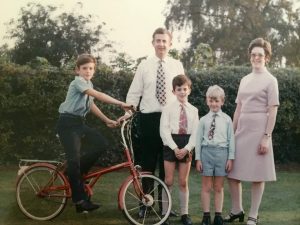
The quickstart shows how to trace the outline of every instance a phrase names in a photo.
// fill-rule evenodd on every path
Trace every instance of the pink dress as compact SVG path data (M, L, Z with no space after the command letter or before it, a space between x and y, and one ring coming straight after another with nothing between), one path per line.
M258 181L272 181L276 180L274 160L272 144L272 140L271 139L268 153L261 155L257 153L258 147L265 132L268 116L267 111L269 106L279 105L279 97L277 79L266 70L265 68L262 72L253 72L242 78L236 100L236 103L240 103L242 106L240 116L238 120L237 129L235 133L236 148L235 159L233 163L233 170L228 175L229 178L245 181L249 181L253 182Z

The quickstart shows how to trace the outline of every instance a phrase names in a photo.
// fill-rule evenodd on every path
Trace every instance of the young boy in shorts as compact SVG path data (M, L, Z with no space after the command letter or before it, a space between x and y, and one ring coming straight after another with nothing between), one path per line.
M174 77L172 82L173 92L177 99L165 107L162 112L160 123L160 134L164 144L164 150L163 154L164 160L165 178L165 182L171 192L173 184L176 164L178 162L179 188L180 212L181 216L181 222L185 225L192 225L192 221L188 214L189 191L188 184L188 180L192 157L192 151L195 146L195 138L197 126L199 120L198 113L198 109L188 102L188 97L191 92L191 81L186 75L179 75ZM163 215L166 208L163 203L163 208L162 213ZM168 225L171 223L167 220L164 224ZM162 198L164 201L164 192Z
M210 192L214 190L215 215L213 225L223 225L223 220L221 215L223 204L223 192L224 178L231 169L235 151L234 136L232 121L228 115L222 112L221 108L224 103L225 95L224 90L220 87L215 85L208 88L206 95L206 102L210 110L207 114L200 119L197 131L195 152L196 170L202 173L202 181L201 198L204 215L201 225L211 225L210 208Z

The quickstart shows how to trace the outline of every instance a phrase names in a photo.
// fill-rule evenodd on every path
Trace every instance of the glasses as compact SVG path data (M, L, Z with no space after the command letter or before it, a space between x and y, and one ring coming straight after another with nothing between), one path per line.
M266 56L263 54L258 53L260 54L258 54L252 53L250 54L251 58L254 58L259 57L257 58L261 59Z

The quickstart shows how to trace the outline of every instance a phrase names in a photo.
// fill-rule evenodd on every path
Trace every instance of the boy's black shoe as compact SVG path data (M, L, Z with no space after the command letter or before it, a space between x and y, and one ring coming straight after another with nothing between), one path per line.
M217 215L214 217L214 221L213 225L223 225L224 223L223 219L221 215Z
M204 215L202 220L201 225L211 225L211 219L210 215L206 216L207 215Z
M92 203L92 202L87 200L83 200L81 203L77 204L76 205L76 212L79 213L89 213L87 212L92 211L97 209L101 206L98 204Z
M192 225L192 221L188 214L185 214L181 216L181 221L183 225Z

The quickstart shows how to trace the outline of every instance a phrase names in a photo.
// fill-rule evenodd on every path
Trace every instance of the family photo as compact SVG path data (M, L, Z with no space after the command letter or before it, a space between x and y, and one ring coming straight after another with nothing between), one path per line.
M0 16L0 173L0 225L49 225L54 223L61 225L97 224L106 225L235 225L300 225L300 34L300 0L246 0L242 1L176 0L110 0L61 1L57 0L13 0L1 3Z

